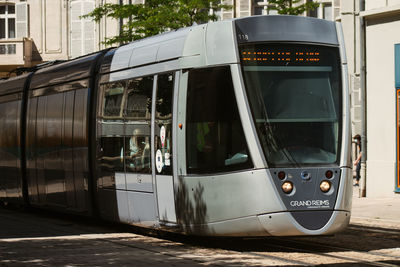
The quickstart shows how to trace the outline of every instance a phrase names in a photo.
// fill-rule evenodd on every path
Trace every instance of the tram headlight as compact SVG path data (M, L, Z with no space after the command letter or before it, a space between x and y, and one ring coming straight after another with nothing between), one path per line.
M292 182L287 181L283 183L281 189L282 187L283 192L287 194L290 194L293 190L293 186Z
M322 192L327 193L331 188L331 183L328 181L325 180L320 183L320 188Z

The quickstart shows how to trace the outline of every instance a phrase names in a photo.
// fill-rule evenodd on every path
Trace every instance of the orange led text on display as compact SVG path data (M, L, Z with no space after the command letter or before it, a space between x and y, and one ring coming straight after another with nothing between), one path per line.
M293 62L291 61L298 62L307 62L316 63L320 61L320 52L290 52L282 51L284 52L258 51L242 51L242 60L249 62Z

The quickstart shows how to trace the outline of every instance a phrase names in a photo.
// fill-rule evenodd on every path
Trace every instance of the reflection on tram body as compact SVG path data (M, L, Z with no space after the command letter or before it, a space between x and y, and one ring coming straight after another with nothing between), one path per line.
M149 136L141 136L135 134L129 138L125 138L125 160L126 172L134 172L147 173L151 173L150 158L150 140ZM123 150L121 150L121 155L123 155Z

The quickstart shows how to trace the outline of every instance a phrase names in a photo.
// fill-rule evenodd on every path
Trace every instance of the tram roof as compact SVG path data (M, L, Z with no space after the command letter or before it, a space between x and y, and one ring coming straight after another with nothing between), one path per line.
M29 73L3 80L0 80L0 95L5 95L10 94L23 92L24 87L25 83L26 80L29 75Z
M336 27L335 22L311 17L284 15L268 15L266 16L254 16L235 19L235 23L237 34L246 34L247 38L238 40L239 43L259 42L295 42L314 43L338 46L339 42L337 36Z
M187 36L194 28L200 26L193 26L161 34L129 43L109 52L106 56L101 68L101 73L110 72L155 63L182 57L185 41ZM110 57L110 61L106 59ZM111 61L112 58L112 65Z
M68 61L55 65L47 67L40 69L33 75L32 80L30 84L30 89L40 88L53 85L64 83L71 81L75 81L85 79L91 75L96 62L96 58L102 54L106 51L100 51Z
M339 46L338 42L335 22L314 18L294 16L276 15L263 16L254 16L214 22L180 29L136 41L120 47L112 51L106 56L101 68L101 73L111 72L138 67L161 62L203 54L206 58L207 63L213 61L212 57L218 54L225 54L226 47L217 47L221 44L228 45L228 42L236 43L267 42L295 42L316 43L328 45ZM249 38L245 41L241 40L234 41L234 31L229 33L233 36L229 36L224 32L230 28L236 27L236 34L245 34ZM219 60L223 57L219 55Z

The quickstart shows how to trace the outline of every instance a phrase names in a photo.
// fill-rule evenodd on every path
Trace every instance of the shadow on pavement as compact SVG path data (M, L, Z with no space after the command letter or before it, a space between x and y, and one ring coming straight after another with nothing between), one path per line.
M231 238L216 238L196 237L162 233L157 236L163 239L154 237L154 233L144 231L135 227L115 225L77 217L66 217L48 212L42 212L36 213L4 208L0 208L0 266L108 266L112 265L121 266L184 266L209 265L262 266L260 258L271 259L285 262L286 255L300 253L312 255L357 251L378 253L386 249L400 249L400 230L353 225L343 232L334 236L296 237ZM396 253L391 260L375 260L373 264L400 265L400 255ZM365 263L357 263L348 262L318 265L314 266L365 266ZM301 266L301 261L289 260L286 264L274 266Z

